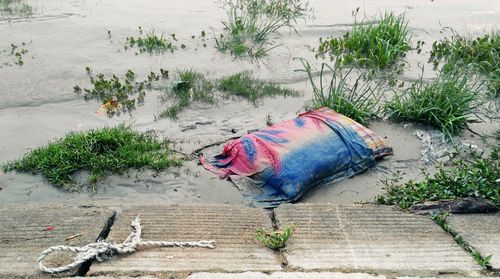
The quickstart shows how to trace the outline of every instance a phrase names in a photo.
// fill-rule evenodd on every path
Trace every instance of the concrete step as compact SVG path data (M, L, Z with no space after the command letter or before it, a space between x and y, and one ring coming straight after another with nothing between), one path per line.
M216 240L216 249L196 248L143 248L129 255L122 255L104 262L94 262L87 275L113 278L147 276L154 278L239 278L250 274L256 278L392 278L406 276L438 278L443 274L449 277L481 277L482 271L469 254L460 248L453 239L428 217L415 215L400 211L392 207L371 205L294 204L281 206L274 211L275 221L281 226L292 225L296 231L287 243L287 247L280 253L271 251L255 240L255 229L263 227L271 230L273 223L268 210L225 205L132 206L114 204L110 210L103 205L79 207L75 205L12 207L0 207L0 221L4 224L0 228L0 278L42 278L36 267L36 260L43 250L54 245L67 245L82 246L94 242L113 213L117 211L116 220L106 241L120 243L130 234L130 222L140 215L144 240L181 241ZM450 216L450 224L485 255L490 251L495 252L498 220L498 215L490 215L481 217L468 215L471 217ZM73 258L66 254L59 254L48 259L47 264L51 266L69 263ZM492 251L473 242L475 236L480 240L487 239ZM471 228L483 228L483 232L474 230L466 233ZM77 235L74 239L65 239Z
M429 218L403 212L391 207L372 205L341 205L295 204L280 206L276 211L276 217L281 225L292 225L295 229L295 233L287 245L286 258L290 267L306 270L323 269L388 272L394 271L402 275L432 275L442 273L478 274L481 269L466 252L457 245L454 240Z
M195 273L187 277L187 279L386 279L386 277L382 275L373 275L365 273L351 273L329 272L275 272L271 274L266 274L258 272L246 272L244 273Z
M216 249L194 248L150 248L125 256L121 256L116 260L93 264L88 275L101 275L112 274L125 275L147 273L223 270L228 271L272 271L281 270L280 263L275 254L263 246L254 239L254 233L256 228L264 227L270 229L272 225L266 210L222 205L206 206L184 206L144 207L134 207L126 210L120 214L110 233L109 241L123 242L130 233L130 221L139 215L141 219L144 240L181 241L216 240Z

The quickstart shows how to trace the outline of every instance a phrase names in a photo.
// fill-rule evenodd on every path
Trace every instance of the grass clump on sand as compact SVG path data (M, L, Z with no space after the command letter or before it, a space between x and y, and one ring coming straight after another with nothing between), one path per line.
M248 56L254 58L259 58L265 55L274 46L269 46L269 38L272 34L276 34L280 28L286 27L295 31L294 26L298 19L305 18L308 12L308 3L301 0L223 0L223 8L226 12L228 17L227 21L222 22L227 32L216 38L216 46L219 51L224 52L228 52L237 57Z
M10 46L10 50L6 50L0 51L0 53L8 53L8 56L12 58L11 61L1 62L0 60L0 69L4 66L12 67L14 65L20 66L24 65L24 59L23 61L24 56L29 52L26 48L26 43L22 41L21 45L17 45L12 43Z
M22 46L14 45L16 44L11 44L11 48L10 55L14 57L15 57L14 64L19 65L17 66L22 66L24 63L23 59L23 55L27 54L28 52L28 50L24 48L26 45L23 41L21 45Z
M498 180L500 176L500 148L496 147L487 158L476 152L471 153L470 158L462 158L456 162L454 166L449 169L439 166L436 174L431 175L423 170L424 179L420 183L412 180L405 183L401 184L401 176L397 175L392 179L382 181L387 191L387 196L379 196L376 202L384 204L392 204L397 205L404 209L411 207L413 205L429 201L446 200L465 197L472 197L481 198L489 200L497 206L500 206L500 189Z
M194 102L198 102L210 104L216 104L216 98L213 90L217 89L227 95L242 97L257 105L259 100L266 97L281 96L296 96L301 95L297 91L283 87L272 82L255 79L249 72L242 72L224 77L219 80L213 81L209 80L201 73L192 70L178 71L178 80L174 81L172 87L163 97L163 101L173 100L175 103L156 116L159 118L166 118L177 119L179 113L189 106Z
M178 71L178 80L174 81L172 88L164 95L164 100L174 99L174 104L169 107L158 115L157 118L166 118L177 119L179 113L189 106L193 102L199 102L213 104L216 102L213 93L214 86L212 82L206 78L204 74L191 70Z
M22 0L0 0L0 18L7 18L11 16L15 16L19 15L24 16L28 16L32 15L33 11L33 10L32 6L27 3L26 1Z
M139 37L135 38L131 36L126 38L125 49L132 48L137 46L137 47L141 53L146 52L150 54L159 54L167 51L174 52L175 48L172 43L167 41L164 37L163 34L159 36L154 33L154 31L148 33L143 37ZM142 35L142 29L139 29L141 33Z
M129 69L122 80L115 75L108 79L104 74L94 74L88 66L86 70L90 78L90 81L93 87L91 88L82 88L78 85L73 87L75 94L83 94L85 100L89 100L93 99L101 101L108 115L112 116L121 112L130 112L135 109L136 104L141 104L144 102L145 94L145 89L150 87L152 82L160 80L160 75L151 72L147 80L141 81L140 82L136 81L136 74ZM168 77L168 71L160 68L161 78L166 80Z
M256 79L248 72L242 72L224 77L218 81L218 87L222 92L226 92L227 94L241 97L246 99L255 104L264 97L281 96L298 96L299 94L297 91L286 88L272 82L264 81Z
M389 118L398 121L412 121L430 125L438 128L448 136L457 135L466 127L472 116L478 117L478 110L482 103L480 100L480 95L482 83L474 82L470 83L470 76L467 71L462 70L459 70L448 73L441 73L435 80L430 83L425 83L422 77L400 93L396 93L392 100L385 105L385 110L389 114Z
M255 236L257 240L267 247L274 250L278 250L285 247L288 240L292 235L295 230L291 227L287 226L282 230L274 230L270 232L267 231L263 228L256 230L256 234Z
M176 159L167 141L159 141L153 134L136 132L125 126L121 125L116 127L91 130L84 132L71 132L63 138L51 143L46 146L35 149L17 161L9 162L1 167L6 171L13 171L30 172L34 174L41 174L52 184L65 190L81 190L73 179L73 175L80 171L89 171L87 182L95 190L95 184L108 175L115 174L125 174L130 168L139 169L148 168L156 171L160 171L172 166L180 165L180 161Z
M468 38L455 34L450 38L446 38L441 41L437 41L433 43L430 60L437 67L441 61L443 63L442 70L446 72L452 71L458 67L470 66L478 73L482 75L486 78L489 91L495 96L500 96L500 32L493 32L493 33L474 38Z
M320 39L320 44L318 50L318 56L329 55L332 60L337 57L340 57L341 65L354 64L376 68L383 68L396 62L400 57L405 55L405 52L411 49L410 42L410 36L407 27L408 23L403 15L397 16L392 13L387 12L378 19L362 21L361 23L355 22L353 28L342 37L338 38L331 38L324 40Z
M364 125L368 124L370 120L378 118L380 108L378 104L381 97L381 83L376 83L371 80L362 80L362 74L355 79L353 85L351 79L352 67L346 71L342 70L341 63L338 59L333 66L323 63L320 70L319 79L319 84L316 83L310 64L306 60L301 60L304 68L302 71L306 72L313 90L313 104L315 108L324 107L328 107Z

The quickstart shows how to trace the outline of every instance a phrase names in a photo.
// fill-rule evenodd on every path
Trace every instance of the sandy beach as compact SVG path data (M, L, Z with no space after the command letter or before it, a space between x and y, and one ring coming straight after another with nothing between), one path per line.
M340 36L350 28L353 22L352 11L359 7L361 15L373 16L386 10L406 14L413 42L424 41L422 52L410 51L404 59L407 65L399 80L404 81L415 81L420 73L419 62L425 65L425 78L432 78L436 75L428 61L432 42L451 35L449 27L459 33L474 36L485 34L500 26L500 1L485 1L443 0L429 1L343 1L311 0L310 5L314 10L314 17L297 23L297 33L285 29L272 40L278 46L259 62L233 58L217 51L213 36L222 32L225 15L220 3L209 0L153 0L142 2L126 0L119 1L79 0L71 1L52 0L33 2L33 15L29 17L16 17L0 20L0 62L11 61L8 51L11 44L25 44L24 66L4 66L0 67L0 163L17 159L30 150L62 137L70 131L80 131L125 123L139 131L154 130L159 136L174 140L176 150L188 153L199 147L265 127L268 114L275 123L295 117L313 97L305 73L294 71L303 67L295 58L305 58L315 67L321 65L310 48L317 47L319 37ZM173 72L180 69L193 69L214 78L247 70L259 78L276 82L299 91L300 97L280 97L264 99L258 107L244 100L219 98L217 105L195 104L180 114L178 120L163 119L155 120L155 115L167 106L159 100L163 89L157 87L147 91L145 103L131 113L110 118L105 115L96 113L100 105L97 101L86 101L72 91L75 84L87 88L90 84L84 67L89 67L97 72L122 76L131 68L142 80L151 72L163 68ZM192 160L177 168L173 168L156 175L148 171L139 173L131 171L129 176L109 176L95 194L63 192L46 183L43 177L14 172L0 173L0 204L53 203L64 201L110 201L114 203L183 204L242 204L243 200L238 190L231 182L219 179ZM422 141L414 134L419 130L431 133L432 129L415 124L389 122L381 119L369 126L394 148L394 156L388 157L366 172L347 180L310 191L301 201L311 203L348 204L371 201L384 191L379 181L398 169L410 178L417 176L421 167L433 168L422 163ZM159 55L135 54L135 50L124 50L127 36L137 36L139 25L144 30L168 35L173 33L186 48ZM472 124L470 128L479 133L492 133L500 128L498 120ZM464 132L462 138L481 147L488 145L469 132ZM208 34L204 43L198 36L203 30ZM223 147L218 146L205 151L214 154Z

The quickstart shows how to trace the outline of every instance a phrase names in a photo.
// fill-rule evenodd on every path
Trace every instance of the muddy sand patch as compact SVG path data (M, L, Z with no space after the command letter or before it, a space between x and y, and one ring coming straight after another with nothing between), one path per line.
M425 78L433 78L432 65L426 63L433 42L443 38L443 26L452 26L457 32L474 35L479 35L499 27L500 9L496 1L486 1L479 4L466 1L447 1L414 3L410 1L394 3L387 1L354 2L346 5L333 1L310 1L310 6L314 8L314 19L299 20L295 26L297 33L284 29L280 35L270 35L271 40L276 47L258 62L245 59L235 59L229 54L222 54L216 48L212 28L215 34L225 33L220 22L226 18L225 12L215 3L208 1L172 1L166 8L164 2L159 0L140 5L132 1L112 1L105 4L91 1L60 5L82 16L50 17L40 20L0 21L0 32L5 39L0 44L0 50L9 49L11 43L25 42L29 47L23 67L4 67L0 69L0 163L13 160L30 150L63 136L70 131L82 131L125 123L139 131L155 130L158 135L174 140L177 149L185 153L208 144L244 134L248 131L266 127L266 120L271 118L275 123L293 118L312 97L312 90L304 73L293 71L302 68L301 62L292 58L307 58L311 64L320 64L311 48L318 47L318 37L341 36L353 25L352 11L360 6L367 15L375 15L381 10L389 9L397 13L405 12L413 42L425 41L420 54L415 50L409 51L404 59L407 65L399 79L406 82L417 80L420 73L419 62L426 65ZM155 120L154 115L166 108L159 100L163 88L153 88L146 93L143 106L138 106L131 115L126 113L111 118L95 113L99 106L96 102L86 102L72 91L74 86L89 87L89 81L84 69L88 66L100 73L121 74L131 68L143 80L151 71L189 69L206 74L212 80L244 71L251 71L257 78L285 85L302 93L299 97L265 99L257 106L244 100L222 99L216 104L195 104L181 113L178 120L165 119ZM126 176L111 176L103 182L102 191L93 196L82 193L63 193L53 188L40 177L16 173L0 173L0 201L4 203L47 202L102 199L123 201L132 200L170 204L179 203L242 203L238 190L229 182L220 180L193 162L187 162L183 167L167 171L154 176L150 173ZM316 189L304 196L303 201L318 202L348 203L370 201L384 191L378 181L398 169L411 177L418 177L419 167L428 167L421 159L426 148L417 136L418 129L432 135L432 130L407 122L396 124L386 121L374 121L370 127L393 147L395 155L382 161L374 168L351 179ZM180 47L172 53L153 55L123 49L127 36L136 35L138 26L172 38L170 34L174 33ZM500 126L496 120L487 124L472 124L472 129L479 134L495 132ZM466 132L463 137L480 147L487 146L476 135ZM205 42L200 38L201 30L206 30Z

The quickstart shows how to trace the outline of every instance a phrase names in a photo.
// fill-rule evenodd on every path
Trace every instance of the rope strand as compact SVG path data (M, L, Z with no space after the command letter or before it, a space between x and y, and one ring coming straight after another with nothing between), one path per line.
M91 243L81 247L63 245L53 246L43 251L37 261L39 270L46 273L54 274L72 270L79 266L83 263L94 258L99 261L103 261L113 255L131 253L135 252L138 246L153 247L198 247L211 249L215 248L215 240L206 240L187 242L150 241L141 240L142 227L141 229L139 215L131 223L131 233L122 244L113 244L102 241L102 242ZM52 268L44 265L43 262L44 258L54 252L71 252L76 254L74 262L67 265Z

